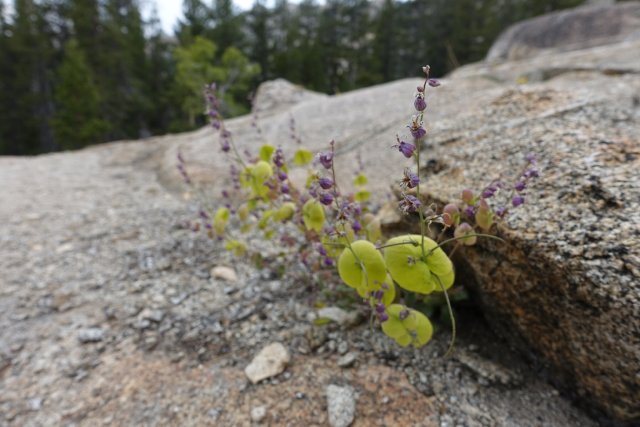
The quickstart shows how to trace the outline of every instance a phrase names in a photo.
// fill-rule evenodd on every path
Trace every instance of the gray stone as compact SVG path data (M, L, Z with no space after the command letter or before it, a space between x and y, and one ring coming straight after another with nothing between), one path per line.
M547 14L520 22L506 29L496 40L487 54L487 61L504 60L518 60L546 53L551 50L555 52L563 52L617 43L633 39L640 39L640 5L636 1L622 4L575 8Z
M357 354L353 352L349 352L344 355L338 359L337 363L339 367L345 368L349 367L353 365L357 359Z
M356 324L359 320L357 312L353 311L352 312L348 312L338 307L322 307L317 312L317 318L323 318L328 319L337 323L343 326L350 326Z
M153 309L149 309L147 308L142 311L138 316L139 321L140 320L145 320L152 321L156 323L157 323L161 322L164 316L164 312L161 310Z
M478 376L488 381L489 383L510 386L517 386L522 383L522 379L521 375L487 359L481 357L474 353L471 353L464 350L460 350L455 353L455 358L468 368Z
M224 266L217 266L212 268L210 273L212 278L216 279L220 279L231 283L235 283L238 281L238 277L234 269Z
M327 399L329 424L333 427L349 427L355 418L356 408L356 399L355 394L352 388L347 386L340 386L331 384L326 387L326 395Z
M267 410L265 406L258 406L251 409L251 413L250 414L252 421L259 423L263 421L266 417L267 413Z
M283 372L290 360L290 356L286 347L280 343L272 343L263 348L254 358L250 364L245 369L245 373L249 380L255 384L262 380L275 376Z
M82 343L90 343L99 342L104 339L105 333L103 329L96 327L89 328L83 329L78 333L77 339Z

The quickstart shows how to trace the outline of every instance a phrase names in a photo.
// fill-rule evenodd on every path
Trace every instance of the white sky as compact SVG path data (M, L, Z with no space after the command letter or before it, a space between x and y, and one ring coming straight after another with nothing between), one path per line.
M173 34L173 30L176 23L182 16L182 0L143 0L143 4L146 5L144 14L147 18L155 2L163 29L168 34ZM235 6L244 10L250 9L254 2L254 0L233 0ZM211 0L205 0L205 4L211 5ZM268 6L272 5L273 1L266 1Z

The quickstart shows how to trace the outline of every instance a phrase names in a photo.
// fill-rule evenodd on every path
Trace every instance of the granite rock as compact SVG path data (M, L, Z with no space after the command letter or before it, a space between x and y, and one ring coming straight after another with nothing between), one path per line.
M536 152L542 176L526 194L527 203L496 230L508 243L485 241L463 253L466 262L458 264L458 279L471 287L491 324L511 343L547 366L554 382L580 399L620 420L633 422L640 413L637 391L640 387L636 364L640 357L640 186L637 172L640 168L640 108L640 41L628 40L621 43L558 54L549 54L499 64L481 63L463 67L444 80L442 87L428 92L427 137L422 173L428 198L441 203L457 200L463 187L480 188L493 178L514 179L527 153ZM396 135L407 136L406 125L412 113L413 95L419 80L407 79L331 97L313 97L274 114L264 121L262 137L255 134L247 116L227 122L241 151L264 141L276 141L286 151L298 145L289 136L290 118L294 116L303 145L313 151L325 150L330 139L336 139L336 166L343 191L349 191L348 172L360 160L368 175L374 203L381 204L389 200L394 173L399 181L407 159L391 149ZM160 181L180 182L173 166L179 146L206 187L216 194L229 182L224 158L211 148L211 132L207 129L179 136L166 153ZM292 171L291 178L303 180L306 174Z
M486 57L488 61L511 60L518 60L532 57L548 52L566 52L625 41L640 38L640 4L635 1L621 4L588 6L554 12L520 22L507 28L493 44Z

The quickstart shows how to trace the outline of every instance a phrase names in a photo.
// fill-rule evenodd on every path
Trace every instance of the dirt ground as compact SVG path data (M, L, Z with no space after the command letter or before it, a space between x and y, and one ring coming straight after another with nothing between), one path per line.
M542 369L523 360L488 329L480 314L472 308L460 311L459 339L454 356L442 358L450 335L444 327L437 330L434 341L420 350L403 350L364 322L354 326L332 324L317 327L310 320L314 292L307 284L281 279L270 271L230 257L219 244L189 230L189 221L195 217L194 207L178 194L163 187L157 176L158 159L171 143L171 138L131 143L109 144L77 152L26 158L0 158L0 426L205 426L328 426L327 385L350 386L357 404L353 426L591 426L598 425L549 384ZM243 371L257 352L272 341L285 344L292 358L283 374L254 385L248 381ZM211 277L211 268L221 265L232 267L240 279L235 283ZM354 363L342 368L337 361L351 352ZM251 416L257 407L267 410L260 416Z

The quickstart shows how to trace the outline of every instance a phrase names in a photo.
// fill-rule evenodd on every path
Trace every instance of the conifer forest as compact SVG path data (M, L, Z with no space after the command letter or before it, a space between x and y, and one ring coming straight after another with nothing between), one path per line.
M205 124L202 89L205 84L217 81L227 117L249 112L252 94L261 82L279 77L316 91L333 94L419 74L416 64L426 60L441 76L463 64L482 59L498 34L513 22L555 10L577 6L583 0L335 0L290 2L283 0L268 3L256 0L250 10L242 10L230 0L183 0L183 16L169 35L162 30L156 9L145 18L138 0L0 0L0 155L28 155L81 148L88 145L122 139L134 139L193 129Z

